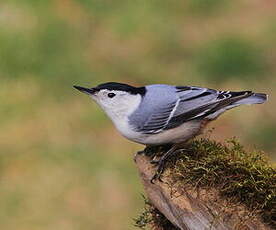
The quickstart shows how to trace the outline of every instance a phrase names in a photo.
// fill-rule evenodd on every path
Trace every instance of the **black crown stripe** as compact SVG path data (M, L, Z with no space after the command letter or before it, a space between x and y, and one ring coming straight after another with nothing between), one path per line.
M144 87L134 87L130 85L121 83L113 82L107 82L109 83L104 83L97 86L96 89L99 90L105 89L110 90L115 90L128 92L132 94L139 94L143 96L146 92L146 88Z

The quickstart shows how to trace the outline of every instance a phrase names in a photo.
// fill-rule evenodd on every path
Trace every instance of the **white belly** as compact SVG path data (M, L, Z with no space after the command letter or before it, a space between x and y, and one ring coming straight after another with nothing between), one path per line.
M142 134L135 132L131 132L131 136L130 133L125 133L121 132L125 137L135 142L136 142L147 145L157 145L171 143L179 143L184 142L192 138L196 135L200 133L201 127L201 122L199 121L189 121L176 128L170 129L157 134Z

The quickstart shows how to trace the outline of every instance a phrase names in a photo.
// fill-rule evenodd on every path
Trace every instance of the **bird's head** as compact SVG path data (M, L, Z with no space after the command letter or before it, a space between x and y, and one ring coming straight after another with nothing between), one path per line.
M95 87L91 88L86 88L78 86L74 86L75 88L84 93L88 94L91 98L97 102L112 120L120 117L124 117L129 115L137 109L141 101L143 96L145 95L146 91L145 87L134 87L126 84L111 82L101 84Z

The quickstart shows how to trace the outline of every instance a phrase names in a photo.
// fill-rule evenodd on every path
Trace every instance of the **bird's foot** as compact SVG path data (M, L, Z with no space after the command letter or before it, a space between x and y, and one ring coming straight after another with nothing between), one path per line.
M161 154L162 156L162 153L167 152L171 147L171 145L162 145L158 146L146 146L144 150L139 151L135 153L134 158L135 163L136 161L137 156L142 155L144 155L150 158L151 161L155 161L155 158L160 157Z
M186 149L178 149L176 148L178 147L174 146L158 160L153 159L153 160L149 162L152 164L157 164L157 169L155 173L151 179L150 182L154 184L154 181L157 179L162 182L161 177L162 173L164 172L165 166L166 163L168 159L174 155L175 155L181 152Z
M151 164L158 165L158 164L160 160L161 159L156 159L156 157L154 157L150 162Z
M148 157L150 157L150 163L158 166L155 173L151 179L151 183L155 183L153 182L158 179L158 180L162 182L161 177L162 174L165 168L165 165L167 161L171 156L176 154L180 152L185 149L178 149L179 147L179 145L164 145L160 146L146 146L146 148L144 150L136 152L135 157L134 155L134 160L136 163L136 157L143 154ZM162 152L163 153L165 154L162 155Z
M164 182L161 180L161 176L165 168L165 161L160 159L159 161L155 161L157 165L158 163L157 169L155 173L151 179L150 181L153 185L154 183L154 181L158 179L160 182Z
M137 151L136 154L137 155L141 155L145 153L144 150L139 150L141 151Z
M168 144L166 145L162 145L153 147L151 148L155 148L150 150L155 153L153 154L152 152L150 156L149 154L151 160L150 163L153 164L158 164L159 160L157 159L162 157L162 155L165 155L167 151L168 152L172 147L173 146Z

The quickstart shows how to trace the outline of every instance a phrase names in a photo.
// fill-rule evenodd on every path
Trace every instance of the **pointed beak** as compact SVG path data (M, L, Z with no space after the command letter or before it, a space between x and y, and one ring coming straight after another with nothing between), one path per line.
M98 89L94 88L87 88L79 86L72 86L75 88L80 91L89 95L93 95L94 93L98 91Z

